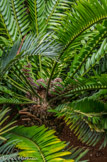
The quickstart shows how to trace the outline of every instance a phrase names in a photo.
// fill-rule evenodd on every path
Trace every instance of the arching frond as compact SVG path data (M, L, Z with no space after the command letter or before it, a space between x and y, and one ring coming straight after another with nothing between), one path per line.
M35 104L35 102L30 100L26 100L28 99L24 100L24 98L22 101L21 99L21 95L19 99L15 98L16 97L12 98L8 98L2 97L0 95L0 104L14 104L18 105L19 103L19 105L24 104Z
M47 129L43 126L39 127L35 126L31 127L19 127L13 130L10 134L10 141L16 139L19 141L16 145L17 148L23 150L19 152L19 155L22 157L35 158L39 161L47 161L51 162L58 161L68 161L72 162L75 160L66 160L61 157L72 154L68 151L62 151L65 147L66 146L65 142L61 142L57 137L53 135L54 131L53 130L47 131Z
M69 97L73 95L74 93L78 93L83 91L94 90L107 89L107 75L105 74L99 77L100 76L98 76L87 79L85 78L82 79L81 77L80 81L78 77L78 80L75 81L71 79L71 89L69 84L67 92L65 92L61 95L59 95L59 97L63 97L67 96L65 97L69 96ZM73 88L73 84L74 82L74 86Z
M35 103L35 102L31 100L24 96L17 93L16 93L5 86L1 85L3 86L0 86L0 104L6 104L4 103L9 104L31 104ZM12 82L12 79L9 78L8 83L9 83L14 86L21 91L24 92L24 95L28 93L29 91L29 89L25 90L27 89L23 88L23 86L14 81L16 84L15 86Z
M63 47L61 51L60 52L59 56L57 60L53 66L50 76L47 88L47 93L48 95L49 86L50 88L50 83L52 78L58 62L65 53L67 54L67 52L74 41L76 41L76 39L78 39L81 34L95 24L101 22L99 21L107 19L107 5L105 0L99 0L101 1L94 0L96 1L88 0L90 1L84 0L80 0L82 1L77 1L76 4L74 4L72 11L68 11L67 15L63 21L62 22L60 27L56 30L56 34L58 38L57 40L61 43L62 43ZM105 33L106 35L106 30Z
M17 54L18 48L19 50L20 40L19 40L16 42L15 43L11 49L11 51L4 51L4 52L0 60L0 71L1 75L3 75L2 72L3 74L3 70L4 72L7 67L8 69L7 65L14 59Z
M82 1L77 1L73 8L72 12L68 12L67 17L66 17L57 33L58 33L58 37L61 42L65 45L65 49L67 49L72 42L82 33L87 29L96 23L97 23L102 20L107 19L107 7L106 0L99 0L101 1L94 0L96 1L91 0L87 1L88 0L80 0Z

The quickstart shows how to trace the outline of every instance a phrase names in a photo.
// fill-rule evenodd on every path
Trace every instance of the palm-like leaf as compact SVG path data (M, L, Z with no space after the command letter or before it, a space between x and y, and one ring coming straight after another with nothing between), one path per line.
M17 28L19 35L23 36L27 34L30 29L29 27L30 23L30 22L28 18L27 9L24 3L26 2L23 0L20 1L16 0L11 0L9 1L10 3L11 10L13 17L14 15L14 19L16 22Z
M87 1L88 0L81 1L77 1L77 2L73 7L73 8L72 12L68 12L67 16L63 22L62 27L61 25L60 31L58 31L59 38L64 44L65 45L66 43L66 48L82 33L91 26L100 21L104 19L107 19L107 7L106 0L99 0L101 1L94 0L96 1L91 0Z
M64 49L63 47L59 55L58 59L59 61L64 54L68 54L69 54L71 51L68 52L68 51L71 47L73 42L77 39L88 29L92 26L99 22L99 21L107 19L107 8L105 0L97 1L98 0L93 1L89 0L91 1L84 0L86 1L77 1L77 3L73 6L72 13L70 10L67 15L63 21L61 25L56 31L58 39L58 41L64 45ZM57 66L58 60L54 65L52 70L51 73L47 88L47 95L49 89L51 80L53 76L55 69ZM95 47L97 43L96 42L95 46L88 51L88 54L91 54L92 51ZM104 31L103 36L106 35L106 29L105 32ZM83 60L85 60L87 57L84 56ZM80 40L81 42L81 39ZM81 66L81 63L80 64Z
M46 7L46 22L48 26L49 29L55 29L59 24L60 26L61 20L62 18L66 16L65 11L69 10L70 8L70 4L73 3L68 0L56 0L52 1L54 0L49 0L48 2L47 0Z
M4 103L9 104L28 104L35 103L35 102L23 96L24 95L19 95L13 91L12 91L8 88L7 87L2 85L1 87L0 85L0 95L1 93L0 98L0 104L6 104ZM19 90L25 93L25 94L29 91L27 88L27 90L24 88L19 84L20 85L15 85L17 88L17 89L21 89ZM10 83L13 85L14 87L14 84ZM6 95L9 97L4 96ZM12 82L11 79L10 81Z
M105 38L101 45L101 46L97 52L98 53L93 53L93 55L87 59L89 60L86 61L86 65L84 67L84 64L81 68L81 71L80 72L82 76L83 76L89 72L90 70L90 69L94 68L95 65L98 64L102 57L103 58L106 56L107 52L107 39Z
M93 68L92 67L92 63L94 68L95 63L96 65L96 60L100 60L102 56L106 53L103 51L106 51L106 28L102 30L101 30L95 38L94 38L88 43L86 44L88 45L84 47L84 45L80 52L75 58L71 65L69 74L67 77L73 78L76 73L77 75L79 70L80 72L80 76L82 73L82 76L85 70L87 71L85 73L89 71L89 69ZM105 37L105 40L103 42L101 47L100 48L98 52L99 41L100 42L101 42ZM97 49L97 54L94 54L93 51L96 51L96 47ZM90 60L90 56L91 54L91 58ZM86 61L86 65L84 65L85 63ZM88 57L88 61L87 59Z
M65 87L63 83L61 88L60 86L58 91L58 87L56 87L56 91L55 95L56 95L58 96L49 101L51 102L58 99L62 98L71 97L71 100L73 96L77 95L78 92L78 95L83 94L82 92L85 92L90 90L94 90L107 89L107 75L105 74L103 74L103 75L99 77L100 76L91 77L87 79L82 77L77 77L79 78L75 80L73 79L68 79L70 80L66 83L65 81ZM68 83L68 87L67 85ZM62 93L63 91L63 95Z
M45 7L45 1L43 0L38 0L40 1L34 0L28 0L28 5L30 13L31 20L34 32L38 35L41 31L42 33L46 27L46 22Z
M1 0L0 3L0 17L1 23L0 28L2 27L4 32L3 32L7 38L11 41L12 44L14 40L15 41L18 35L18 29L16 23L16 21L13 16L11 12L9 1L5 0ZM0 33L1 35L1 31Z
M66 147L64 146L66 146L64 142L62 142L52 134L55 132L53 130L47 131L45 130L47 130L44 126L38 127L34 126L32 127L19 127L15 129L11 132L9 136L11 141L12 140L17 139L19 141L16 145L17 148L23 150L18 154L21 156L30 158L34 158L39 161L51 161L49 162L58 161L63 161L65 160L61 157L64 156L72 154L68 151L63 152L62 150ZM69 161L73 162L75 160L67 160L65 161ZM30 161L28 160L23 160L26 161Z
M7 71L5 70L9 70L9 68L15 64L23 57L35 55L40 55L38 54L44 55L50 57L55 57L58 53L59 48L60 50L60 46L58 46L56 42L52 39L52 37L49 32L48 34L44 35L46 36L41 35L37 37L35 36L37 35L32 36L32 34L26 36L25 40L22 45L20 50L20 39L16 42L15 42L13 46L9 52L8 51L4 52L4 53L0 61L1 65L1 75L2 75Z

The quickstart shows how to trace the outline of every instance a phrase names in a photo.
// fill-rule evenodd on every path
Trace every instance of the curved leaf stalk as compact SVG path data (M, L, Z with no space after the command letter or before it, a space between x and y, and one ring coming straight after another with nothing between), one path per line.
M72 93L76 93L77 91L77 93L83 91L93 90L100 89L107 89L107 86L105 85L85 85L87 86L78 87L80 88L75 88L75 89L68 92L64 94L59 96L60 97L72 94Z
M34 0L35 13L35 19L36 27L36 31L37 37L39 33L38 24L37 19L38 21L37 12L37 7L36 0Z
M39 31L38 22L37 9L37 5L36 0L34 0L35 12L35 17L36 29L36 33L38 37ZM40 74L42 72L42 68L41 59L41 55L39 53L39 62L40 70Z

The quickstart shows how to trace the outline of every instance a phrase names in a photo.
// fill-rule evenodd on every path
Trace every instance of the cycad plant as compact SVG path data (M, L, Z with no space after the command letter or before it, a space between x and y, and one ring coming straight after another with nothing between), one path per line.
M80 140L89 144L95 144L103 137L105 136L103 146L106 146L107 138L106 134L107 126L106 128L107 123L106 119L107 113L106 99L107 85L107 77L106 73L107 65L106 60L107 56L107 5L106 0L76 0L72 1L68 0L38 0L40 1L32 0L23 0L19 1L13 0L8 1L6 0L1 0L0 5L0 52L1 56L0 65L1 82L0 89L1 94L0 101L1 104L18 104L22 105L26 104L31 106L25 111L20 111L20 113L39 121L39 125L43 124L44 118L46 119L49 113L48 110L52 112L56 112L58 116L64 116L67 123L74 132L78 135ZM35 114L31 114L30 109L32 109Z

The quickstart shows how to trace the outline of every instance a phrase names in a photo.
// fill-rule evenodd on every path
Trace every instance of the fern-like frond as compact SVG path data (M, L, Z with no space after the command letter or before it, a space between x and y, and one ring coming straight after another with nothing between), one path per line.
M101 45L101 46L97 52L98 53L92 53L94 54L90 57L88 59L85 66L83 65L81 68L80 74L83 76L89 72L92 68L94 68L95 65L98 64L102 57L104 57L107 53L107 39L104 39L104 40Z
M67 17L66 17L57 33L58 33L59 40L65 45L65 49L67 49L72 42L82 33L87 29L96 23L97 23L102 20L107 19L107 5L106 0L98 0L100 1L94 0L95 1L91 0L87 1L88 0L80 0L82 1L77 1L75 5L73 7L72 11L68 12Z
M5 70L9 70L10 67L14 65L21 59L24 57L28 56L37 55L41 55L49 57L54 57L58 55L58 51L59 51L61 47L55 42L56 41L52 39L52 35L49 34L51 33L47 33L47 34L43 36L39 35L37 38L35 34L34 36L31 34L27 35L25 39L21 48L21 50L20 47L20 39L16 42L14 44L10 51L10 52L3 53L3 56L0 61L1 61L1 76L7 71ZM18 50L20 49L20 51Z
M33 31L37 34L38 37L38 33L39 34L45 30L46 26L46 20L45 5L45 0L38 0L40 1L36 0L28 0L28 6L30 14L32 26L33 27Z
M5 37L5 36L0 36L0 47L2 50L3 52L4 48L8 48L12 46L12 44L10 40L6 38ZM3 35L3 33L1 34Z
M67 51L75 40L79 38L80 35L88 29L95 24L101 22L99 21L107 19L107 7L106 0L99 0L101 1L94 0L96 1L88 0L90 1L84 0L80 0L82 1L77 1L76 4L74 4L72 11L68 11L67 15L63 21L62 22L60 27L56 30L56 34L60 43L62 43L63 47L56 62L53 66L50 76L47 88L47 93L48 95L49 86L50 88L50 83L51 81L58 62L65 53L67 53Z
M63 94L58 96L61 97L66 97L70 96L69 97L76 93L78 93L84 91L94 90L107 89L107 75L105 74L101 76L92 77L92 78L90 77L89 79L83 78L78 78L78 80L74 81L73 79L69 80L71 82L69 82L70 84L69 84L67 92L63 92ZM74 83L74 87L73 85ZM71 88L70 87L71 84Z
M39 127L35 126L31 127L19 127L15 129L10 133L9 138L10 136L10 141L16 139L20 141L16 144L16 148L23 150L19 152L19 155L24 157L31 158L36 158L37 161L45 162L45 161L49 162L60 161L66 161L61 157L64 156L72 154L68 151L62 151L65 147L66 146L65 142L61 142L57 137L53 135L54 131L53 130L47 131L47 129L43 126ZM73 162L74 160L65 160L67 161ZM23 160L26 161L28 160Z
M76 161L74 162L88 162L88 160L81 160L81 158L85 156L85 153L86 155L89 150L85 148L80 148L76 147L74 148L72 147L67 149L70 150L72 154L71 153L71 157L70 154L67 158L67 155L65 159L68 159L72 158Z
M19 35L23 36L29 32L30 28L29 25L30 27L30 22L28 16L27 9L24 3L25 3L25 0L20 0L22 1L16 0L11 0L9 1L12 13L12 15L13 15L16 22L17 27Z
M96 62L96 60L98 60L106 53L103 51L106 51L106 39L107 33L106 28L102 30L101 30L98 35L89 42L89 45L88 42L86 46L85 44L86 47L83 47L80 52L80 54L76 55L74 60L71 65L70 70L70 71L67 77L71 77L72 78L78 71L81 73L80 74L80 75L84 73L85 69L87 69L87 71L93 67L92 64L94 65ZM99 42L100 42L105 38L104 42L101 47L97 53L93 54L93 50L94 52L96 48L98 49L97 45L98 46L99 46ZM90 59L87 61L87 57L88 58L90 58L90 54L92 57L92 59ZM78 70L82 69L80 70L82 71L80 71ZM86 64L86 60L87 62L87 63Z
M70 3L72 3L68 0L53 0L55 1L51 0L48 0L46 4L46 22L48 26L49 29L54 29L59 25L60 25L61 22L60 22L62 18L66 16L65 11L70 9Z
M2 76L5 71L5 69L8 69L8 66L15 57L19 48L20 44L20 40L19 40L16 42L15 43L11 49L11 51L4 51L4 52L0 60L0 72Z
M28 99L24 100L25 99L21 100L21 97L18 99L14 97L15 98L10 98L0 97L0 104L16 104L17 106L17 104L21 105L22 104L37 104L35 102L31 100L26 100Z
M16 21L13 16L11 12L9 1L5 0L1 0L0 3L0 18L2 25L2 27L5 32L8 39L13 43L17 38L18 34L18 30ZM0 31L0 35L2 35L2 31Z
M30 104L35 103L35 102L31 100L24 96L14 92L15 91L12 91L8 88L2 85L1 87L0 85L0 104ZM30 90L26 91L25 90L22 86L18 87L18 86L16 83L15 87L21 91L25 93L30 92L28 91ZM11 80L10 80L10 84L14 86L15 85L11 83L13 81ZM7 97L4 96L8 95L7 96ZM9 80L8 81L9 83Z

